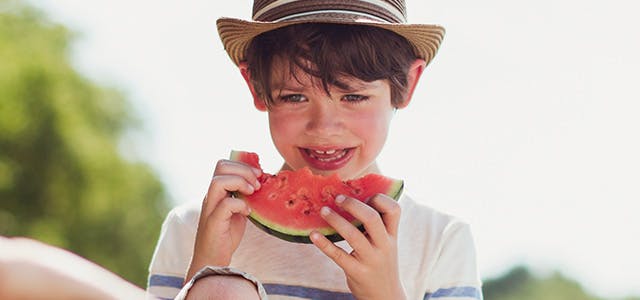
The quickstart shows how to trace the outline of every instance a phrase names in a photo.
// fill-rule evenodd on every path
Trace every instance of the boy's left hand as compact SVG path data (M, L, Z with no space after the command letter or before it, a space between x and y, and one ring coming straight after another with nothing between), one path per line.
M327 208L321 209L321 215L349 244L353 250L350 254L338 247L317 231L311 234L311 240L319 249L343 269L346 276L348 286L355 298L360 299L406 299L399 277L397 251L397 232L401 211L398 203L385 195L378 194L371 199L368 204L352 198L341 196L336 197L336 204L364 224L366 234L362 232L337 213Z

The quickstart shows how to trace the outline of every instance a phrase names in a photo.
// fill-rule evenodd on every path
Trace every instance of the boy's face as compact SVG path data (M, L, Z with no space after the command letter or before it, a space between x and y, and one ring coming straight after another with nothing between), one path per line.
M385 80L366 82L353 78L339 78L350 87L344 90L330 85L328 95L318 79L298 70L294 77L289 71L288 63L275 62L273 71L272 86L274 104L268 110L270 130L273 142L285 161L285 169L297 169L307 166L315 173L325 175L336 173L344 180L359 177L367 173L375 173L379 172L375 163L376 158L385 143L394 108L391 104L389 83Z

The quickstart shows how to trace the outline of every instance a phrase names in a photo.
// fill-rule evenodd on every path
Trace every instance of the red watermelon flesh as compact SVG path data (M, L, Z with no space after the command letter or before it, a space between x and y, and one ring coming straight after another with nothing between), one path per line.
M310 243L309 234L314 230L318 231L334 242L343 238L323 220L319 213L320 207L327 206L337 212L353 224L363 230L361 223L352 216L337 206L334 201L335 196L342 194L366 202L373 196L379 193L388 195L397 201L403 189L403 181L393 179L377 174L369 174L357 179L342 181L336 174L329 176L315 175L307 167L294 171L283 170L274 175L265 173L258 179L262 187L252 195L237 194L237 196L246 200L252 210L249 219L260 228L268 233L288 241ZM250 152L232 151L230 159L243 162L255 168L261 169L258 155Z

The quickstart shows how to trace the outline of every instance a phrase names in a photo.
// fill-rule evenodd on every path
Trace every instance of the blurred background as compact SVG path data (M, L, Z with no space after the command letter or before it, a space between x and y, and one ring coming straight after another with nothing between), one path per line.
M388 142L380 157L381 170L389 176L406 179L408 192L426 204L468 220L474 229L486 299L639 299L640 207L640 92L637 87L640 67L640 22L635 16L639 8L635 1L547 0L521 2L501 0L475 1L407 1L410 23L442 23L448 32L436 59L429 65L410 106L396 114ZM215 20L222 15L249 19L252 1L0 0L0 235L29 236L76 252L144 287L147 267L163 218L170 207L189 201L201 201L216 163L233 149L259 152L265 169L274 173L281 163L268 135L266 115L253 109L245 84L224 51L216 33Z

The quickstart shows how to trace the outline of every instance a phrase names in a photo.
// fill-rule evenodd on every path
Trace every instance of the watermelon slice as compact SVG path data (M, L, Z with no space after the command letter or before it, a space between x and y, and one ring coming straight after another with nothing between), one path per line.
M331 176L314 175L307 167L294 171L281 171L275 175L264 173L258 179L262 187L252 195L234 194L240 198L246 200L252 210L249 219L260 228L270 234L288 241L300 243L311 243L309 236L312 231L316 230L335 243L344 239L328 224L322 218L319 213L321 207L328 206L363 231L364 227L358 220L337 206L334 202L335 196L341 194L357 199L366 203L371 197L379 193L385 194L397 201L401 194L404 185L402 180L396 180L376 174L369 174L358 179L343 181L335 174ZM253 167L261 169L258 155L250 152L232 151L231 156L232 160L243 162Z

